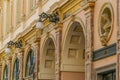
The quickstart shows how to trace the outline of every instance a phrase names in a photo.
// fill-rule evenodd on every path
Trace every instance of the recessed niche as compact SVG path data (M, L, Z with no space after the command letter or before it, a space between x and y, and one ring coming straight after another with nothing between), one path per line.
M80 25L76 25L76 26L73 31L76 32L82 32L82 29Z
M71 44L79 44L80 42L80 35L72 35L70 41Z
M45 60L45 68L52 68L53 60Z
M54 54L55 50L53 49L48 49L46 55L47 56L54 56Z
M76 58L77 56L77 49L69 49L68 54L68 58Z

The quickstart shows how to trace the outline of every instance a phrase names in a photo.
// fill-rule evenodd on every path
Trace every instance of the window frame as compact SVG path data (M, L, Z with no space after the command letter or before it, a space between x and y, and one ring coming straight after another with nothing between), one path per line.
M14 80L14 78L17 80L19 79L19 72L20 74L19 65L19 59L17 58L14 63L13 72L13 80ZM17 77L14 76L15 74L16 76ZM14 72L14 70L15 70L15 71Z
M25 73L25 77L32 76L34 73L34 64L35 66L34 59L34 51L31 49L30 49L27 56L26 63Z
M8 65L5 65L3 75L3 80L8 80Z

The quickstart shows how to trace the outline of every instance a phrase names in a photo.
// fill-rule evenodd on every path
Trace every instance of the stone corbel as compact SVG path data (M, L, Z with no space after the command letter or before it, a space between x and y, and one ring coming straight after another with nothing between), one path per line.
M94 7L95 0L83 0L80 5L86 9L89 7Z
M85 13L89 13L89 12L94 10L94 4L96 3L92 2L91 2L87 3L87 4L83 6L83 9L87 12Z
M39 39L40 38L42 34L42 30L38 29L36 29L36 40L35 41Z
M62 29L63 24L61 23L57 23L55 27L53 28L57 31L61 31Z

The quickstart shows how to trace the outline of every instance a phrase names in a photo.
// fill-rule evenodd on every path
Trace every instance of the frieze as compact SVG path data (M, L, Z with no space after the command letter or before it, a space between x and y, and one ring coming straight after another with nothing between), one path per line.
M105 58L106 57L108 57L116 54L117 50L116 52L116 43L113 44L100 49L93 52L93 61L94 61Z

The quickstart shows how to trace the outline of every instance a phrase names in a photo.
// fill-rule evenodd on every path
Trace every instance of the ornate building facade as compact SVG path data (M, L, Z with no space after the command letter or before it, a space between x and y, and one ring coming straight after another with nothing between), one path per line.
M0 0L0 74L0 80L120 80L120 40L120 0ZM40 17L50 18L48 19L42 19L43 27L39 28L36 28L37 24L39 20L39 15L44 14L49 14ZM56 14L58 18L58 21L56 21L55 16ZM5 52L9 50L9 53Z

